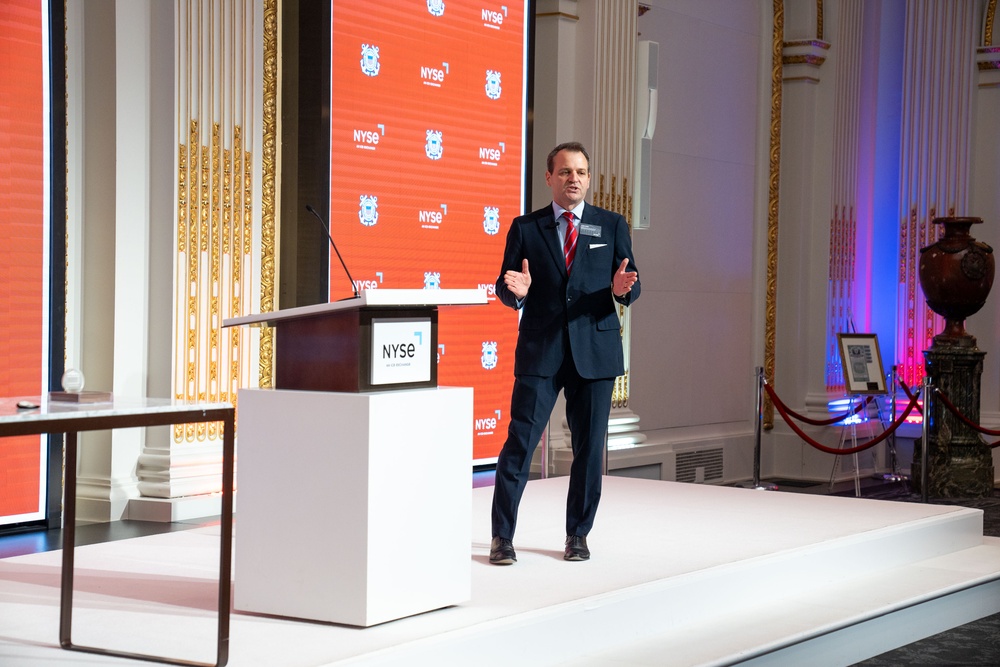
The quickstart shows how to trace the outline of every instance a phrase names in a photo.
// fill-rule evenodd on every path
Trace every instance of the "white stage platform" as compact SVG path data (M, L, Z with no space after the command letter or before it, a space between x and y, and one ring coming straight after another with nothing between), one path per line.
M589 538L593 559L571 564L562 560L565 477L531 482L525 494L515 543L520 560L508 568L488 565L490 486L473 490L471 602L364 629L237 613L232 618L230 665L237 667L292 667L404 665L586 665L616 667L747 664L764 665L845 665L1000 611L1000 539L983 537L981 511L955 507L747 490L608 477L595 529ZM75 642L211 662L213 646L217 528L208 527L78 548L74 638ZM0 666L17 667L64 665L149 665L64 651L58 648L59 551L0 560ZM288 547L287 567L294 568L297 554L310 547L310 534ZM399 544L397 558L407 558L407 544Z

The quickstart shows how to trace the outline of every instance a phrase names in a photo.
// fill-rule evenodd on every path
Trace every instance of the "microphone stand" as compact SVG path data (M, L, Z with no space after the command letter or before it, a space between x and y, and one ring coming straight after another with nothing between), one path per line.
M310 204L306 204L305 208L309 212L319 221L327 235L330 243L335 252L338 259L346 275L350 281L352 286L353 298L361 298L356 286L343 259L342 258L330 232L329 227L325 221L315 209Z

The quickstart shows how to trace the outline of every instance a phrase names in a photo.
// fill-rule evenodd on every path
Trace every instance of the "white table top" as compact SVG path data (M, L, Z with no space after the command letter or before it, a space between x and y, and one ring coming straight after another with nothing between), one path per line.
M159 413L172 414L189 413L206 410L232 409L232 404L221 402L188 402L164 398L136 397L113 397L111 401L87 403L79 403L51 400L46 396L23 396L21 397L0 397L0 424L11 423L55 421L69 417L76 418L89 418L155 414ZM30 409L18 408L17 403L24 400L38 406Z

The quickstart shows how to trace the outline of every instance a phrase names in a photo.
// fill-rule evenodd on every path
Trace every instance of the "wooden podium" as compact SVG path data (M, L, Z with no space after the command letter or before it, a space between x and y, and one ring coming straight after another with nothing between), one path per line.
M437 386L436 358L437 342L437 306L482 305L487 303L485 289L375 289L362 291L358 298L223 320L223 327L242 325L267 325L276 328L274 388L279 389L348 392L362 392L392 389L429 388Z
M276 327L276 389L240 389L238 401L239 502L234 561L234 608L241 611L365 627L461 603L471 599L471 496L473 388L436 387L437 306L486 304L485 290L371 290L356 299L228 320L224 326L266 324Z

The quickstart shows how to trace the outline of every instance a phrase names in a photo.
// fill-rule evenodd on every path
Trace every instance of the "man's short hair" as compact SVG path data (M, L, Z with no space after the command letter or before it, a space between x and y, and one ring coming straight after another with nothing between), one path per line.
M568 151L582 153L586 159L589 173L590 158L586 149L581 142L564 142L553 148L548 155L546 163L547 168L547 172L552 173L553 169L555 156L561 151L566 150Z

